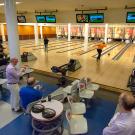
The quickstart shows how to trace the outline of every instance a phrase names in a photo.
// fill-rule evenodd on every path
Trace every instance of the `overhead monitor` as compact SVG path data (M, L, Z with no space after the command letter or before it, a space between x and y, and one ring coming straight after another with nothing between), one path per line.
M26 23L26 20L25 16L17 16L17 19L18 23Z
M45 23L45 16L43 15L36 15L37 24L38 23Z
M87 14L76 14L76 19L77 23L88 23L89 21L89 15Z
M127 12L126 22L129 23L135 23L135 12Z
M45 17L46 23L56 23L56 19L55 15L46 15Z
M89 14L89 22L92 23L104 23L104 14L102 13L91 13L93 14Z

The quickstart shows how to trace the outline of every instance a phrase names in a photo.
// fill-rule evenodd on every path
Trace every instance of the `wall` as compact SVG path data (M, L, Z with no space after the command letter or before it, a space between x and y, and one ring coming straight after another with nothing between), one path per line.
M55 38L56 36L56 27L49 27L43 26L42 29L43 33L43 37L45 37L45 36L49 38Z
M129 11L133 11L133 10L117 9L109 9L106 11L104 11L105 17L105 23L125 23L126 21L126 12ZM56 13L57 21L57 23L76 23L76 14L81 12L69 11L60 11ZM36 22L35 13L28 13L24 15L26 16L26 21L29 22ZM4 15L0 14L0 22L5 22L5 18ZM84 12L87 13L91 13L89 12Z
M26 25L18 25L18 28L19 40L34 39L35 38L34 31L34 26ZM46 36L50 38L51 38L54 37L52 38L56 37L56 27L52 27L44 26L42 28L44 38ZM6 41L8 40L7 32L7 28L5 23L4 26L4 30ZM38 31L39 39L41 35L40 34L40 26L38 26ZM0 39L1 37L1 28L0 30Z
M18 26L18 30L19 38L20 40L33 39L34 39L35 35L34 37L34 26Z

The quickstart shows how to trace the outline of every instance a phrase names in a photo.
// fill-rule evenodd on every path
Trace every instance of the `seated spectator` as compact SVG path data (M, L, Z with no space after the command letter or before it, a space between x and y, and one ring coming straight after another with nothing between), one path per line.
M122 93L119 98L118 111L111 120L106 128L104 128L103 133L103 135L135 135L135 110L133 109L135 106L135 99L132 94L125 92L126 93Z
M28 78L27 82L27 86L25 86L21 88L19 93L20 95L21 104L24 109L26 109L28 104L32 102L36 101L42 98L42 94L41 91L34 89L35 83L36 82L34 77L29 77L31 78Z

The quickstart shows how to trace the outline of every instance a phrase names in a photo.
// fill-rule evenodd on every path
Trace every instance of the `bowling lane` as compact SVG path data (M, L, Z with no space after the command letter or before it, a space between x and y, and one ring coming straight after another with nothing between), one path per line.
M83 51L84 45L84 41L82 44L80 41L80 44L81 46L77 48L78 47L74 47L73 50L69 49L65 49L57 52L58 53L66 52L64 53L68 52L72 52L70 53L74 55L75 54L77 54L74 52L78 51L76 52ZM93 47L91 46L95 43L93 42L89 42L88 44L88 48Z
M48 51L56 51L60 50L64 48L66 49L67 48L71 48L72 49L75 45L75 47L80 46L80 45L79 41L78 43L73 43L75 44L71 43L68 42L64 44L66 45L62 46L62 45L57 47L57 46L53 48L48 48ZM35 50L39 50L37 49L41 50L45 48L43 47L44 48L32 49Z
M90 43L89 41L88 48L87 52L83 50L85 49L83 48L82 48L71 54L76 55L80 56L81 54L88 53L91 49L95 48L93 47L99 43L100 42L95 41L91 41Z
M92 57L97 54L97 49L95 47L95 50L89 52L82 55L87 55L87 54ZM107 44L107 47L103 48L103 51L111 46L115 45L117 43L114 42L112 43Z
M122 62L125 62L131 64L133 63L133 61L135 53L135 44L132 44L126 51L123 55L119 60Z
M125 43L121 43L121 44L114 48L110 51L102 56L102 58L108 59L112 59L117 53L119 53L122 48L124 48L124 47L126 44ZM111 55L108 55L109 54Z
M35 48L39 48L44 46L43 40L42 42L41 40L37 46L35 43L33 45L25 46L21 46L24 48L31 48L31 47ZM57 42L49 41L48 46L54 46L61 43L61 44L65 44L67 42L65 41L61 41Z

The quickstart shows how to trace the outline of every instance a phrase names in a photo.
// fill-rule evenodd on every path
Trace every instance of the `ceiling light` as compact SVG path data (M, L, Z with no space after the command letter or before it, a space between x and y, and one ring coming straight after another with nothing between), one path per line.
M16 2L16 4L21 4L23 2ZM4 6L4 3L0 3L0 6Z

